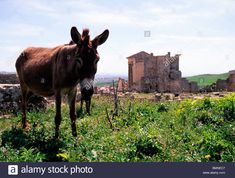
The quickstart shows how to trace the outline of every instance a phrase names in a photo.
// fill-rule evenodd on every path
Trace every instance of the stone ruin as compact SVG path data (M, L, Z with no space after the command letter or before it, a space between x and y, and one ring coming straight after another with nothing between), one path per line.
M19 81L15 73L0 73L0 84L19 84Z
M20 112L21 106L21 92L20 85L18 84L0 84L0 115L16 113ZM47 106L47 101L45 98L35 95L31 94L29 98L28 103L27 109L30 110L37 110L35 111L41 110L45 110Z
M228 91L235 91L235 70L233 70L229 72L228 85Z
M19 112L21 107L21 91L20 86L18 83L17 85L18 81L16 74L0 74L0 115L10 114ZM31 94L29 98L28 106L28 110L42 110L46 109L47 104L47 100L45 98L35 95Z
M219 79L214 83L201 89L201 91L208 92L213 92L228 91L232 92L235 91L235 70L231 70L233 71L229 71L229 77L226 79L225 80Z
M183 92L194 93L198 92L199 88L197 84L197 82L192 82L194 81L189 82L186 78L182 78L181 81L181 91Z
M166 55L158 56L154 56L153 53L149 54L143 51L138 53L127 57L128 61L128 88L130 91L134 90L144 92L161 92L159 93L166 92L174 93L189 92L198 92L198 87L196 82L190 82L186 79L181 77L181 72L179 69L179 54L174 55L176 56L171 56L169 51Z
M121 78L119 78L117 84L117 88L118 92L123 92L123 93L127 91L128 91L128 84L126 80Z

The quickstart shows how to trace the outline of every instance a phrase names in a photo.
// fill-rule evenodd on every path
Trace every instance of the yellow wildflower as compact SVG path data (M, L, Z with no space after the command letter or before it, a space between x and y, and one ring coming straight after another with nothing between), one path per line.
M55 156L62 158L64 160L68 160L69 156L67 153L60 153Z
M208 161L211 157L211 155L205 155L205 159L208 159Z

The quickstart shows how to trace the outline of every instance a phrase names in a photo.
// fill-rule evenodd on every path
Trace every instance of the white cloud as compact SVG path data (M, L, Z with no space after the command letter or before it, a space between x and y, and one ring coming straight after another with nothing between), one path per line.
M32 12L32 11L36 12L45 13L49 14L56 13L56 9L51 6L54 3L49 1L41 0L42 1L34 0L29 1L21 0L16 0L15 2L18 6L19 7L20 7L25 10Z
M46 30L45 28L41 26L31 25L24 23L10 24L4 24L4 28L1 28L0 31L0 35L5 36L7 36L11 38L20 37L34 37L42 35Z

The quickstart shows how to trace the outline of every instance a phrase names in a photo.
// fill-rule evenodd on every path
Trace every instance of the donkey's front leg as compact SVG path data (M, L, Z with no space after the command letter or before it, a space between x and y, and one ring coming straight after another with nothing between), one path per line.
M55 123L55 138L58 138L59 134L59 129L61 122L61 92L60 90L56 90L55 93L55 102L56 108Z
M75 138L77 136L76 125L76 116L77 118L75 108L76 97L77 89L75 86L75 88L71 90L68 94L68 102L70 109L70 116L71 122L72 134Z
M90 111L91 99L90 97L89 100L86 101L86 110L89 116L90 115L91 115Z

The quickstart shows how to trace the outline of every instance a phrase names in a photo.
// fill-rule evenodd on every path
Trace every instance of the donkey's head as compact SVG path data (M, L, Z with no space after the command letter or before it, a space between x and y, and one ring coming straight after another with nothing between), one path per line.
M96 37L92 40L90 40L89 31L88 29L84 29L82 35L79 33L76 27L72 27L71 30L71 35L73 42L77 44L77 63L78 61L80 67L79 70L79 74L80 84L82 95L84 92L86 96L84 97L86 101L90 100L91 97L93 93L93 88L94 78L97 71L97 64L99 60L99 55L97 51L97 47L102 44L106 41L109 35L109 31L107 30L106 30L101 34ZM87 110L89 114L89 109ZM86 108L90 108L90 105L89 107Z

